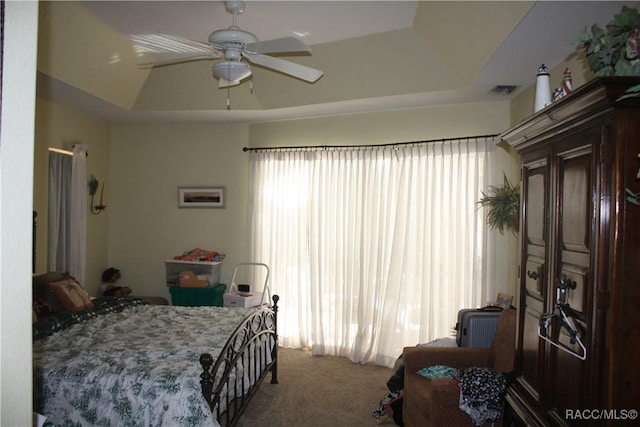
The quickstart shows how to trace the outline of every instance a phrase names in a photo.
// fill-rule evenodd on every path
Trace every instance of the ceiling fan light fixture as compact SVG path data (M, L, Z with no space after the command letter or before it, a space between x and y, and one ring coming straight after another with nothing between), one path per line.
M213 73L216 77L232 82L243 80L251 75L251 69L249 65L243 62L235 61L220 61L213 66Z

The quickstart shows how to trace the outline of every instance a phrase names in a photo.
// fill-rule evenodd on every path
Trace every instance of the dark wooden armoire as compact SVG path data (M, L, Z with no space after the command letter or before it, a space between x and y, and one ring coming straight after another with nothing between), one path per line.
M594 79L503 133L500 137L518 151L522 158L520 253L518 296L518 321L514 378L507 392L507 403L516 425L611 425L630 420L640 408L640 207L627 199L631 193L640 193L640 98L625 96L626 89L640 83L639 78L614 77Z

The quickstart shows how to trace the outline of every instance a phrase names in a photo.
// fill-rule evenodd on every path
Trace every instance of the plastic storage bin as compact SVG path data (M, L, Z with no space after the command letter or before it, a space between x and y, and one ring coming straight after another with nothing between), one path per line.
M169 290L171 295L172 305L181 306L223 306L223 296L227 286L223 284L219 284L214 287L195 288L171 287Z
M192 272L195 278L202 281L202 287L214 287L219 284L220 276L220 272L222 261L218 262L183 261L178 260L165 260L166 278L166 284L171 287L180 286L180 273L187 271Z
M250 296L246 296L230 293L226 293L223 297L224 307L242 307L244 308L260 306L262 302L263 293L254 293Z

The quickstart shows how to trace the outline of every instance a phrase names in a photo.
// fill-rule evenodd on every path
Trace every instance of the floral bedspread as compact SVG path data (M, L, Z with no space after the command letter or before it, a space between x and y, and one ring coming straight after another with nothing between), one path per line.
M86 320L48 337L36 340L33 345L34 385L34 408L58 427L69 426L219 426L201 393L199 356L206 351L216 358L230 335L252 309L217 307L192 307L140 305Z
M136 298L120 297L111 296L92 299L93 307L75 311L65 311L57 312L51 315L40 317L32 324L32 335L34 340L51 335L55 333L71 326L108 313L121 311L128 307L147 304L141 300Z

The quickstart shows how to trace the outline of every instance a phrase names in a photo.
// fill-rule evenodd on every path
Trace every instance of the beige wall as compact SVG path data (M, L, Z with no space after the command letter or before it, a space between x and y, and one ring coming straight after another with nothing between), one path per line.
M508 123L509 104L505 102L456 105L385 112L379 112L283 122L271 122L251 125L251 146L298 145L315 145L372 144L433 139L499 133Z
M29 426L32 422L32 416L31 315L31 219L33 187L33 157L36 53L37 2L23 2L9 1L3 3L4 12L3 29L3 58L0 133L0 374L0 426Z
M229 283L233 266L244 260L245 220L248 171L248 158L241 148L248 143L248 125L180 124L156 124L152 125L122 125L112 127L110 189L109 264L120 269L122 274L121 284L130 286L136 295L157 295L169 298L165 280L164 261L196 247L225 253L227 257L222 265L222 282ZM227 209L178 209L178 186L216 186L226 186Z
M121 269L123 276L121 283L131 286L136 294L169 296L164 279L164 260L196 247L224 252L227 256L222 268L222 283L229 283L234 265L246 260L246 220L248 181L248 155L241 150L245 146L340 144L368 144L409 141L448 137L498 133L509 125L509 103L498 103L454 106L258 124L250 125L184 124L151 124L113 126L111 132L111 168L109 182L109 264ZM177 204L177 188L182 185L225 185L227 190L227 209L178 209ZM513 237L501 236L499 243L496 284L500 291L512 293L515 288L515 270L512 266ZM497 180L501 183L503 170L508 174L512 170L511 157L498 148L498 163L495 170Z
M48 148L60 148L71 151L75 142L88 144L89 153L86 165L87 181L92 174L102 183L106 182L104 203L109 207L99 215L87 214L87 258L85 287L93 296L98 292L101 274L106 267L108 256L107 250L110 206L109 195L111 193L109 179L109 125L92 117L49 102L40 98L36 98L36 126L34 156L34 208L38 213L36 273L46 273L47 267L48 165Z

